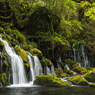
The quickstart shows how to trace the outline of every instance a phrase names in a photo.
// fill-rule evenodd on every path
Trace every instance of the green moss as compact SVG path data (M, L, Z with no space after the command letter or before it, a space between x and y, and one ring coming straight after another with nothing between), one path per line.
M61 75L63 72L61 68L57 68L59 69L55 68L56 73L57 77L61 77Z
M89 86L91 87L95 87L95 83L90 83Z
M50 60L43 57L41 61L42 65L46 65L47 62L47 66L51 66L52 65Z
M3 51L5 46L1 40L0 43L0 51Z
M2 27L0 27L0 33L3 33L4 32L4 28Z
M65 82L53 75L45 75L47 76L43 75L40 75L39 77L38 75L34 81L34 84L38 85L49 86L68 86L70 85L66 82Z
M28 63L24 63L24 65L28 68L30 68L30 64Z
M69 78L68 81L70 81L75 85L81 85L85 86L89 85L88 81L85 79L83 79L85 78L79 75L76 75L76 76Z
M95 82L95 67L93 70L89 70L84 76L84 78L90 82Z
M34 55L36 54L40 60L42 59L43 55L41 51L36 48L34 48L30 50L30 53Z
M25 39L24 35L20 33L17 29L15 29L11 30L11 33L12 31L11 36L16 39L21 43L19 44L25 44L26 39Z
M72 70L78 73L80 73L81 69L77 64L73 64L75 65L72 65Z
M14 46L16 47L14 48L18 55L20 55L24 62L27 63L28 61L28 57L25 51L19 47L18 46Z
M4 31L8 34L11 34L11 28L8 28Z
M81 67L81 72L79 73L83 74L87 73L87 69L85 67Z
M73 75L73 72L70 70L65 70L62 72L69 74L69 75Z
M70 75L66 73L62 73L61 76L62 77L69 77Z
M68 59L64 61L66 62L64 63L69 64L67 65L71 68L69 69L72 69L72 67L74 64L78 64L76 62L70 59Z
M0 73L0 79L2 83L4 86L8 85L6 73L2 73L1 75Z

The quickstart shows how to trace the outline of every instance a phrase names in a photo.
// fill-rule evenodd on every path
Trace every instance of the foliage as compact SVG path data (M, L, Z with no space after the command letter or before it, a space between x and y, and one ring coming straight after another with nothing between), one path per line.
M95 82L95 67L93 70L89 70L84 76L84 78L90 82Z
M75 75L77 76L71 77L67 80L70 81L74 84L77 85L82 85L86 86L89 85L88 81L81 76L79 75Z
M39 77L38 75L34 81L34 84L38 85L49 86L68 86L70 85L66 82L65 82L53 75L45 75L47 76L43 75L39 75Z
M8 85L6 73L2 73L1 75L0 73L0 79L2 83L4 86Z
M2 52L3 51L5 46L1 40L0 42L0 51Z
M20 55L24 62L27 63L28 61L28 57L25 51L18 46L15 46L14 48L17 54Z
M36 48L34 48L30 50L30 53L34 55L39 56L37 57L41 60L43 56L42 52Z

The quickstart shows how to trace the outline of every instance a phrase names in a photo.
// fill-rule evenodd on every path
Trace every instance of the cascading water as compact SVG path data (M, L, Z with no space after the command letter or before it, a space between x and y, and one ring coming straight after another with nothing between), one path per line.
M67 70L70 70L69 66L66 64L65 67ZM75 76L76 74L77 73L71 70L72 71Z
M6 52L8 53L11 58L12 70L12 72L13 76L12 74L13 80L13 84L23 84L27 83L26 74L25 75L24 64L22 58L15 53L14 49L9 46L8 42L6 42L6 41L2 39L1 35L0 34L0 40L4 43Z
M37 56L33 56L34 60L35 68L34 66L35 76L37 76L43 74L42 67L40 62Z
M84 45L81 45L82 53L83 59L84 67L90 67L87 55L85 53L84 49Z
M56 75L54 68L54 66L52 62L51 65L52 63L51 67L51 71L53 75Z
M80 57L78 52L78 61L80 62L77 62L77 54L76 49L74 45L74 43L72 46L74 54L74 61L78 63L76 64L80 65L78 66L81 67L80 61Z
M30 67L30 72L31 76L30 74L32 81L31 80L32 84L35 79L35 75L33 67L33 61L31 57L32 55L31 54L29 55L28 56Z

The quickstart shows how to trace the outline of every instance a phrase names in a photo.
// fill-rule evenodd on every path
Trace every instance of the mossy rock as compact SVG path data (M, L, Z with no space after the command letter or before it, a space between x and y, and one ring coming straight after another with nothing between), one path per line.
M0 33L3 33L4 32L4 28L2 27L0 27Z
M61 73L63 74L60 74L62 78L65 77L69 77L70 75L66 73Z
M70 86L70 84L69 84L66 82L65 82L53 75L45 75L47 76L43 75L39 75L39 77L38 75L34 81L34 84L38 85L47 86Z
M24 63L24 65L27 75L29 73L30 69L30 64L28 63Z
M72 67L74 64L78 64L76 62L70 59L68 59L64 61L66 62L64 63L69 64L67 65L71 68L69 69L72 69Z
M41 61L42 65L46 65L47 62L47 66L51 66L52 64L50 60L46 58L43 57Z
M87 73L87 69L85 67L81 67L81 69L80 73L83 74Z
M95 83L90 83L89 86L91 87L95 87Z
M61 75L63 72L61 68L57 68L59 69L55 68L55 72L57 76L57 77L61 77Z
M0 42L0 51L3 51L5 46L3 42L1 40Z
M10 35L11 33L12 35L11 28L7 28L6 30L5 28L5 32Z
M64 70L63 72L68 74L69 75L73 75L73 72L70 70Z
M36 48L34 48L30 50L30 53L37 56L40 60L42 59L43 55L41 51Z
M0 79L2 83L4 86L8 85L6 73L2 73L1 75L0 73Z
M16 29L12 29L14 30L11 30L11 36L15 39L17 39L20 43L21 44L25 44L26 40L23 34L19 33L21 32Z
M16 47L14 48L17 54L20 55L24 62L25 63L29 62L28 61L28 57L25 51L18 46L14 46Z
M95 67L93 70L89 70L84 76L84 78L90 82L95 82Z
M73 64L75 65L72 65L72 70L78 73L80 73L81 69L77 64Z
M89 85L88 81L82 76L78 75L75 76L70 78L67 80L71 82L75 85L89 86L87 85Z

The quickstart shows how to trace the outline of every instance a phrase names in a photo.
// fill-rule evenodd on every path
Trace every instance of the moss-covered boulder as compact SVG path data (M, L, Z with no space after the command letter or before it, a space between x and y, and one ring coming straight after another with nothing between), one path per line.
M80 73L83 74L87 73L87 69L85 67L81 67L81 69Z
M84 78L90 82L95 82L95 67L93 70L89 70L84 76Z
M0 43L0 51L3 51L5 46L1 40Z
M67 73L69 75L73 75L73 72L70 70L63 70L63 73Z
M38 56L39 59L41 60L43 56L42 52L36 48L34 48L30 50L31 54Z
M2 73L1 75L0 73L0 80L4 86L8 85L6 73Z
M71 77L67 80L71 82L75 85L79 85L88 86L89 84L87 80L82 76L78 75L77 75L73 77Z
M95 83L90 83L89 86L91 87L95 87Z
M29 62L28 61L28 57L25 51L18 46L14 46L16 47L14 48L17 54L20 55L24 62L25 63Z
M0 27L0 33L4 32L4 28L2 27Z
M69 84L66 82L65 82L53 75L45 75L47 76L43 75L39 75L39 77L38 75L34 81L34 84L38 85L49 86L70 86L70 84Z
M72 70L78 73L80 73L81 69L77 64L73 64L75 65L72 65Z
M69 77L70 75L66 73L61 73L63 74L60 74L62 78L65 77Z

